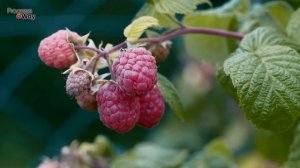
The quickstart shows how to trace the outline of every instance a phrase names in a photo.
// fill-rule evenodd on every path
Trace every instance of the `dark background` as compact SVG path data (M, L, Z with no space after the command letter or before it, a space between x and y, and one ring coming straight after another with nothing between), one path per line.
M40 160L42 156L52 156L59 153L61 147L68 144L74 139L78 139L81 141L92 141L97 134L103 134L107 136L121 149L133 146L134 144L147 138L151 130L136 128L130 133L123 135L117 134L112 131L107 129L99 122L97 113L92 113L86 112L78 108L75 101L65 93L64 85L66 76L61 75L61 71L47 67L38 58L37 50L40 40L58 30L66 27L82 35L91 31L91 37L98 45L101 41L116 44L124 40L123 33L123 29L128 25L135 14L143 4L144 0L30 0L0 0L0 39L1 43L0 52L0 153L0 168L34 167ZM5 13L8 7L13 8L31 8L36 16L35 21L25 20L17 20L14 15ZM173 48L172 55L164 65L161 65L159 71L167 76L172 76L176 71L170 69L171 66L180 68L179 62L176 58L176 48ZM227 0L211 0L216 7Z

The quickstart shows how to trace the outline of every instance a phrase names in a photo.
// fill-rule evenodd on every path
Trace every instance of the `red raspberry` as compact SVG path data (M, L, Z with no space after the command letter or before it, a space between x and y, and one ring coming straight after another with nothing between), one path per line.
M141 106L140 116L138 121L138 125L148 128L151 128L157 125L162 117L164 113L165 106L164 104L164 100L158 88L156 87L155 87L143 97L140 98L140 102Z
M68 67L75 63L77 59L72 45L68 40L68 34L67 30L60 30L46 38L41 41L38 50L39 56L42 61L47 65L51 67L56 67L54 68L60 69ZM71 32L71 34L72 38L76 38L75 39L80 37L77 33L73 32Z
M80 94L80 95L76 97L77 103L81 108L87 111L88 111L92 112L97 111L97 106L96 95L91 94L89 91L86 91Z
M144 95L151 90L157 81L157 68L155 58L150 54L152 53L143 48L131 48L124 51L120 52L113 64L113 71L116 75L117 79L116 80L122 90L124 90L127 94L132 96L135 95Z
M98 110L100 114L100 120L108 127L120 133L124 133L130 131L135 125L138 120L140 112L140 105L138 97L131 97L126 94L119 88L117 84L113 83L107 83L101 86L97 94Z
M75 70L77 71L72 71L68 76L66 83L66 89L67 93L71 96L78 96L85 91L86 91L89 89L91 82L91 76L86 71L82 70Z

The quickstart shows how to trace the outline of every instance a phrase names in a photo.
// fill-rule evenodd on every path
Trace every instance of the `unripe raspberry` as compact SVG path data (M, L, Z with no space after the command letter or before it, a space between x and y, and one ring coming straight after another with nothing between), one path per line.
M104 125L120 133L124 133L130 131L135 125L138 120L140 112L140 105L138 97L133 97L129 96L122 91L117 84L113 83L107 83L101 86L97 94L98 110L100 114L100 119Z
M77 103L81 108L87 111L88 111L92 112L97 111L97 106L96 95L91 94L89 91L84 91L84 92L80 94L80 95L76 97Z
M51 67L56 67L54 68L60 69L68 67L75 63L77 59L75 53L73 46L68 40L68 32L67 30L59 30L41 41L38 50L39 56L42 61L47 65ZM80 37L77 33L73 32L69 33L70 36L75 39Z
M165 60L168 56L170 52L171 44L171 42L164 42L166 43L156 45L149 48L149 52L150 50L152 54L155 58L157 62L161 62L165 61Z
M138 121L138 125L148 128L151 128L157 125L162 117L165 109L164 100L158 88L156 87L155 87L143 97L140 98L140 102L141 106L140 116Z
M117 78L116 80L122 90L124 90L127 94L132 96L135 95L139 96L144 95L151 90L157 81L157 68L155 58L150 54L152 53L143 48L131 48L124 51L120 52L113 64L112 68L114 73L115 73Z
M78 96L82 93L88 90L90 86L91 82L91 77L89 73L83 70L75 70L77 71L72 71L68 76L66 83L66 89L67 93L71 96Z

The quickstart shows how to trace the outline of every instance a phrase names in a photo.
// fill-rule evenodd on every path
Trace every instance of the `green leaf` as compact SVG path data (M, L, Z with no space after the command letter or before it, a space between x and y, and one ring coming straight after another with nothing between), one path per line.
M263 29L258 29L246 36L242 42L240 48L229 58L223 64L225 74L229 75L235 88L237 89L237 93L240 105L245 113L247 118L253 122L257 127L277 131L283 131L291 128L300 115L300 56L298 52L292 48L285 46L286 41L278 37L278 33L266 30L262 28Z
M285 168L295 168L299 166L300 164L300 123L298 123L297 129L296 129L293 142L290 148L290 152L288 158L288 159L284 167Z
M218 8L195 12L192 14L184 17L183 22L187 25L197 27L203 27L235 31L234 27L236 23L236 14L247 10L249 5L249 0L232 0ZM184 40L185 48L188 54L195 57L201 61L206 60L214 63L223 61L236 47L236 41L232 39L223 37L211 35L197 35L188 35L184 36Z
M176 168L180 166L186 159L189 153L185 150L178 150L166 148L153 144L147 143L143 143L136 146L135 147L132 151L126 153L122 156L118 158L114 161L113 166L115 168Z
M247 12L248 9L250 5L250 1L248 0L231 0L229 1L220 7L216 8L217 13L218 12L229 13L242 13Z
M170 107L176 114L181 120L184 120L184 109L182 103L182 102L175 87L174 86L167 78L160 74L158 74L158 85L159 89L163 96L165 101L169 104Z
M292 16L288 24L287 29L288 36L294 40L299 44L300 44L300 8L298 8L298 9Z
M297 50L299 49L299 46L295 44L289 39L282 34L278 32L274 29L267 27L261 27L254 30L254 31L247 35L245 37L240 44L240 48L244 50L249 52L253 52L259 48L262 47L266 46L279 45L286 45L291 47Z
M164 14L175 15L176 13L179 14L188 14L192 13L196 8L197 10L197 5L206 3L210 5L210 1L208 0L151 0L149 1L154 2L155 7L158 12Z
M143 16L141 17L140 17L135 20L129 25L125 28L124 32L124 36L128 38L126 39L131 42L137 41L139 38L144 32L144 31L150 27L157 26L159 25L159 23L157 19L153 17L149 16Z
M173 17L175 20L175 17L173 16L168 16L164 14L162 14L156 11L155 7L153 3L147 3L147 1L144 5L136 15L135 17L137 18L143 16L151 16L156 18L159 22L161 26L168 28L175 28L179 26L169 17Z
M258 153L262 154L264 157L269 159L270 160L275 161L279 163L282 163L286 161L288 157L289 152L289 148L292 142L293 138L293 134L294 130L292 128L291 130L283 132L279 132L261 131L263 130L257 131L255 138L255 148L257 152Z
M224 67L220 68L217 72L216 76L217 80L220 85L226 92L228 94L238 103L238 99L236 87L235 89L234 87L231 80L229 76L226 75L223 69L223 68Z
M267 10L269 14L280 29L284 31L285 30L287 26L291 16L294 11L292 7L287 3L283 1L273 1L275 2L271 2L266 5L267 9Z
M210 143L206 146L203 152L199 153L198 153L193 157L192 157L190 161L185 164L183 168L232 168L236 167L234 163L233 162L232 155L227 146L222 139L216 139Z
M236 46L235 41L231 39L223 37L211 35L198 35L192 34L194 35L185 35L184 38L185 49L189 55L193 56L201 61L206 60L212 62L218 62L223 60L233 51ZM191 15L185 16L183 22L187 25L197 27L203 27L221 29L226 30L230 30L235 21L235 18L233 14L225 14L211 12L207 11L207 12L202 11L200 12L196 12Z

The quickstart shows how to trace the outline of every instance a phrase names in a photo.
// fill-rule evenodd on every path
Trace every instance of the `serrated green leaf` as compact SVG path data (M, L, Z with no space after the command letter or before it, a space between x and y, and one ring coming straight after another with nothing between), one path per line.
M130 42L133 42L139 39L139 38L144 32L147 29L154 26L159 26L159 23L157 19L153 17L149 16L143 16L141 17L140 17L135 20L129 25L125 28L124 32L124 36L128 38L126 39Z
M169 17L173 17L175 20L175 17L173 16L168 16L164 14L162 14L156 11L155 7L153 3L147 3L147 1L144 5L136 15L135 17L137 18L143 16L152 16L156 18L159 22L160 25L167 28L175 28L179 26Z
M288 24L287 29L288 36L294 40L299 44L300 44L300 8L295 12L294 12Z
M300 115L300 56L297 51L287 46L282 46L287 43L283 40L277 37L278 33L268 31L265 29L258 29L245 37L241 44L241 49L240 49L224 62L224 70L226 75L229 75L235 88L237 89L237 93L240 105L245 113L247 118L253 122L257 127L277 131L283 131L291 128Z
M184 38L185 49L189 55L193 56L201 61L206 60L212 62L218 62L224 60L236 47L235 41L228 38L211 35L185 35ZM230 30L235 21L235 18L233 14L224 14L209 12L196 12L191 15L185 16L183 22L187 25L197 27L218 28L216 29Z
M267 27L261 27L254 30L254 31L249 34L247 34L240 44L240 48L243 50L250 52L254 52L256 50L261 47L267 46L278 45L286 45L291 47L297 50L299 49L299 46L295 44L289 39L282 34L276 31L275 29Z
M197 5L206 3L210 5L210 1L208 0L150 0L155 3L154 4L156 9L159 13L172 15L179 14L189 14L193 12L197 7Z
M280 29L284 31L285 30L287 26L291 16L294 10L293 9L289 4L283 1L273 1L275 2L271 2L266 5L267 10L269 14Z
M299 122L296 130L294 136L293 142L290 148L290 151L287 162L285 163L284 168L295 168L299 166L300 164L300 124Z
M184 109L181 100L175 87L174 86L167 78L160 74L158 74L158 85L159 89L163 96L165 101L169 104L170 107L176 114L181 120L184 120Z
M176 168L178 167L184 162L188 155L188 152L185 150L178 150L166 148L153 144L147 143L143 143L136 146L135 147L132 151L128 152L114 161L113 166L115 168Z

